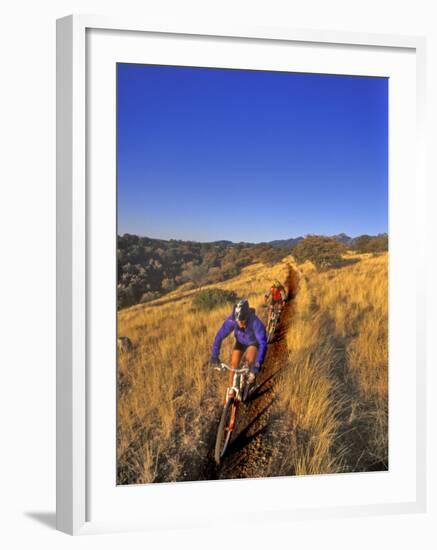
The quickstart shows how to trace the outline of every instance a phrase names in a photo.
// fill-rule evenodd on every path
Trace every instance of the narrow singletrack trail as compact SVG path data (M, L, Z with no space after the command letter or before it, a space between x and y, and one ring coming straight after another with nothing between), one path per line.
M276 338L269 346L265 362L257 382L258 387L254 395L247 405L242 405L239 412L237 433L226 453L221 464L216 470L216 479L256 478L272 475L274 463L280 458L277 442L279 437L278 430L281 425L281 417L275 406L278 396L277 379L286 364L287 354L286 332L294 312L294 301L297 293L298 277L290 264L287 283L289 295L289 299L282 313L280 325Z

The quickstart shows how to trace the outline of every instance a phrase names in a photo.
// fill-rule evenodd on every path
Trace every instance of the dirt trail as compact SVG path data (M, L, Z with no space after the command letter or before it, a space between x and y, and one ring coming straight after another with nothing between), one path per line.
M281 324L275 341L269 345L265 363L259 378L259 386L251 401L240 409L239 414L237 435L233 440L219 468L215 469L215 479L252 478L270 476L275 470L274 464L280 459L278 440L280 436L281 417L275 406L278 396L276 385L277 378L286 364L287 353L286 332L294 311L294 300L297 292L298 280L297 274L290 265L287 283L289 294L289 299L281 317Z

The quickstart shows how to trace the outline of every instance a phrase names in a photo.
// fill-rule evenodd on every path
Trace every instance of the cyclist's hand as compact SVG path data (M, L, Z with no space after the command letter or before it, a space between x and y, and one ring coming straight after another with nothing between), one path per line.
M220 365L220 359L215 357L211 357L210 361L210 365L213 369L214 368Z

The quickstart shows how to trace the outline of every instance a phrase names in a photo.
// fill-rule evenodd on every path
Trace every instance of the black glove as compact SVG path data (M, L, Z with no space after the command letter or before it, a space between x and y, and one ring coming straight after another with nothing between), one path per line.
M211 357L210 362L210 366L212 367L216 367L220 365L220 361L219 358L215 357Z

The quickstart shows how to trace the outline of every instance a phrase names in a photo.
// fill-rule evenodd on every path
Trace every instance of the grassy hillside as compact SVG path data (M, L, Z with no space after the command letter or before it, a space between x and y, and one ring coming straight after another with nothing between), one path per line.
M387 469L387 256L355 255L353 264L320 272L309 262L297 267L290 256L270 268L261 264L250 265L234 278L211 286L235 291L239 296L246 296L262 315L262 296L274 277L285 282L291 263L299 280L298 292L293 302L283 341L286 345L281 374L275 379L279 397L275 405L281 431L279 460L265 470L261 475L286 475ZM131 338L133 350L119 355L118 374L118 484L211 478L210 451L218 421L227 377L208 370L202 366L208 360L214 335L231 308L226 305L200 315L191 308L194 291L181 287L158 300L118 311L118 334ZM228 359L233 338L229 336L222 351L222 357Z
M226 305L200 315L193 311L191 302L196 290L185 291L183 287L158 300L118 311L118 334L129 337L134 345L134 351L119 356L118 413L118 483L143 483L162 480L171 481L206 475L202 470L208 459L209 445L217 425L227 377L203 367L209 359L214 335L232 308ZM263 295L274 278L284 279L288 273L288 263L281 262L272 268L257 264L246 267L238 277L213 286L234 291L239 295L247 297L254 308L260 306ZM221 356L228 359L233 338L229 337L223 344Z
M222 282L238 275L243 267L257 262L272 265L288 255L288 252L280 247L274 247L267 243L254 244L246 243L233 243L229 241L201 242L154 239L127 234L117 237L117 268L118 272L117 295L118 309L154 300L186 283L193 288L203 285Z
M357 256L358 262L341 268L317 273L309 262L299 268L300 286L294 314L287 332L288 366L280 381L281 406L287 427L283 433L287 434L283 449L283 461L275 474L312 474L355 471L384 470L388 468L388 298L387 254L375 257L368 255Z

